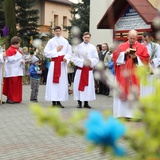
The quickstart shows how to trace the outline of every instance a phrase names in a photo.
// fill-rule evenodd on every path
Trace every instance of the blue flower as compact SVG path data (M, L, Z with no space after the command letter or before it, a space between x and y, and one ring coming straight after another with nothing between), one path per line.
M116 155L117 155L121 156L125 154L124 150L122 148L118 147L116 143L118 139L124 135L125 133L125 128L123 124L121 123L116 119L112 117L107 118L109 119L104 119L101 113L96 111L92 111L91 113L90 111L89 117L85 124L86 134L86 139L92 142L93 144L102 146L103 148L106 147L111 147Z

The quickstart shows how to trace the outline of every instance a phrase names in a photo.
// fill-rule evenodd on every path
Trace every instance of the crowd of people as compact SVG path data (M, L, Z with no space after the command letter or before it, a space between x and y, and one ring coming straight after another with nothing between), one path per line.
M20 37L16 36L11 39L11 46L4 52L0 56L0 64L4 63L4 81L2 93L7 97L6 103L14 104L22 102L22 83L30 84L31 90L30 101L34 102L38 102L38 96L39 84L46 84L45 101L51 101L53 107L58 107L65 108L62 104L63 101L68 101L69 89L72 85L73 93L73 99L77 101L77 108L91 108L89 101L96 100L96 94L101 94L110 97L111 95L111 88L105 79L105 74L102 74L99 80L95 79L94 74L98 62L101 62L103 67L102 71L104 73L109 71L115 78L115 82L119 87L121 92L117 96L113 95L113 116L119 118L123 117L128 118L134 118L134 112L136 107L131 104L128 98L131 93L133 87L136 88L138 97L147 95L156 92L152 85L148 86L142 86L135 72L136 66L146 66L150 67L152 72L146 77L152 82L154 78L154 70L160 66L160 46L158 43L152 42L150 33L146 32L142 34L142 42L138 42L138 33L135 29L128 32L128 40L118 45L112 44L108 45L107 43L99 44L96 46L90 43L91 34L88 32L83 33L82 42L76 46L74 53L73 54L72 48L68 41L62 36L62 30L60 26L56 26L54 29L54 37L49 40L43 50L43 54L39 54L37 50L36 55L30 54L27 47L23 47L22 50L19 49L21 41ZM2 53L2 49L0 47L0 52ZM22 77L25 76L25 79Z

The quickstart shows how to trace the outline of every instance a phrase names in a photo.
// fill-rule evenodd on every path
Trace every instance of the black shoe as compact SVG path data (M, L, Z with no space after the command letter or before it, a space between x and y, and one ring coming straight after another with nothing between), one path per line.
M6 102L5 101L1 101L1 104L5 104Z
M95 94L102 94L102 92L98 92Z
M139 122L143 120L140 118L125 118L126 121L133 122Z
M82 106L83 105L79 104L78 103L77 108L82 108Z
M57 106L61 108L65 108L64 107L60 102L61 101L57 101Z
M78 102L77 108L82 108L82 101L78 100L77 102Z
M5 104L7 102L3 101L2 100L2 104Z
M31 102L38 102L38 100L36 99L30 99Z
M52 105L54 108L57 104L57 102L56 101L52 101Z
M84 108L86 108L91 109L91 108L88 104L84 104Z
M7 103L12 104L16 103L11 100L7 99L6 102Z

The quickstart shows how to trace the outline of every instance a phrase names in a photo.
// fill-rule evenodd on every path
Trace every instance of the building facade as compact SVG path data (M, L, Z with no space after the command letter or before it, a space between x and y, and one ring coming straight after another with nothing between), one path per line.
M53 28L58 25L62 27L63 31L62 35L66 38L68 38L68 31L62 26L69 26L70 24L69 20L71 19L71 13L70 13L72 2L71 2L68 0L39 0L35 6L34 8L39 10L39 18L40 16L39 23L40 27L39 28L40 33L42 33L44 35L48 33L49 33L51 27Z
M101 0L101 2L100 2L96 0L92 0L91 2L90 0L90 31L92 35L91 43L95 44L93 45L100 44L101 44L105 42L109 44L111 44L113 41L113 29L97 29L97 26L100 21L104 15L107 10L111 5L114 0ZM149 0L149 1L153 6L154 7L158 9L158 6L160 6L160 1L158 0ZM110 17L110 20L112 20L112 17Z

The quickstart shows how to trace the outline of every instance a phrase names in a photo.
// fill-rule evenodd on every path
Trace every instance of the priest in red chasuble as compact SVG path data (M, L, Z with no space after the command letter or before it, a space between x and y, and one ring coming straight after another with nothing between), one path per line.
M137 38L138 34L136 30L130 30L128 34L128 41L121 44L118 47L114 52L113 55L113 59L115 67L116 82L117 82L121 90L121 92L118 97L114 96L113 109L113 114L116 118L117 117L134 118L134 112L136 108L135 107L131 105L130 101L128 99L131 92L131 90L136 90L137 92L138 97L140 92L139 86L140 84L138 77L136 76L135 69L138 66L147 65L149 61L149 56L147 48L143 45L137 41Z
M5 66L4 75L4 80L3 93L7 98L6 104L7 103L13 104L16 103L20 103L22 100L22 80L24 64L23 56L20 50L19 50L21 39L20 37L16 36L14 36L11 40L11 46L7 49L6 54Z

